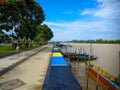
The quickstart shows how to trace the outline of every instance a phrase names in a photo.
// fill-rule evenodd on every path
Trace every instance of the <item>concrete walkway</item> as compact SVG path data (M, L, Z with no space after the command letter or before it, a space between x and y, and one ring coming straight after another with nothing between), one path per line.
M42 85L43 85L47 69L50 61L52 50L52 45L46 45L48 46L44 46L40 48L24 52L25 53L17 54L14 56L9 57L1 59L0 62L0 69L2 70L7 67L8 67L21 60L24 60L24 58L26 59L28 60L25 60L23 64L22 62L21 64L17 66L13 69L5 74L1 76L0 77L0 90L41 90ZM47 48L39 52L38 51L44 48L46 47L47 47ZM36 53L35 55L33 54Z

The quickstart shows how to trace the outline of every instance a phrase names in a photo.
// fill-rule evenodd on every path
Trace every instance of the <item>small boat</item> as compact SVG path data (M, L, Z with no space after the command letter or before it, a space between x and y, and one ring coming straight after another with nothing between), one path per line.
M90 72L101 81L108 86L110 87L108 88L111 88L113 90L119 90L120 86L119 86L117 82L116 84L116 78L108 73L104 71L98 67L92 64L86 64L86 69L90 71L88 72Z
M80 61L85 61L92 60L96 60L97 58L97 57L93 55L91 56L88 54L81 54L78 56Z
M63 53L64 57L69 57L71 59L79 60L80 61L84 61L93 60L97 60L97 57L93 55L90 56L89 54L81 54L69 53Z
M67 45L62 44L58 44L55 46L60 47L62 47Z

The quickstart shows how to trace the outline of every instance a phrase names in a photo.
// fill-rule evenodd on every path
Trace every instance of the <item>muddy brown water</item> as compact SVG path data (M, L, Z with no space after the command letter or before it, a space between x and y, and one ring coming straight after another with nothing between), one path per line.
M66 52L79 53L83 53L83 52L94 55L98 57L97 60L96 60L89 62L95 65L98 66L105 71L116 77L118 77L120 68L119 67L119 58L120 44L92 44L92 47L90 47L90 44L72 43L73 44L69 43L73 46L71 47L64 48L62 49L64 52L68 51ZM72 61L72 62L68 59L70 58L65 58L69 64L70 64L72 68L71 69L74 74L74 75L81 86L83 90L93 90L97 90L96 88L97 86L98 85L98 89L99 90L111 90L107 88L109 87L105 85L101 86L100 84L98 84L97 85L97 80L93 80L93 78L89 77L88 79L87 75L88 75L86 72L85 66L85 62L82 62L78 61L80 62ZM88 89L87 89L87 85L88 85ZM85 50L82 50L83 49Z

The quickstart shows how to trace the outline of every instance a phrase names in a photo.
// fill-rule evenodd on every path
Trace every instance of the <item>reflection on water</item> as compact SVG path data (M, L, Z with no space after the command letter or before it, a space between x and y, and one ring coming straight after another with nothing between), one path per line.
M99 58L95 61L90 62L96 65L97 66L98 66L105 71L116 77L118 77L119 71L119 58L120 44L92 44L91 51L90 48L90 44L80 43L75 43L73 44L74 43L70 44L74 47L68 47L63 49L64 52L68 52L79 53L84 53L82 52L90 54L90 51L92 55L93 54Z
M96 90L97 81L96 81L89 77L86 76L89 74L86 73L85 64L84 62L72 61L72 62L68 59L70 58L66 58L67 62L71 65L71 69L74 74L74 75L81 86L82 88L82 90ZM99 84L98 88L100 88L97 90L104 90ZM87 78L88 80L88 84L87 83ZM88 89L85 88L87 88L87 84L88 86Z
M77 53L86 53L92 55L94 55L98 57L98 59L93 61L90 61L90 63L94 64L110 74L116 77L118 77L120 68L119 67L119 58L120 44L92 44L92 46L90 49L90 44L85 44L75 43L70 45L74 46L73 47L69 47L65 48L67 47L62 48L62 51L68 53L68 52ZM87 77L88 75L85 68L85 64L84 62L72 61L72 62L68 59L70 58L66 58L67 62L70 64L72 68L71 68L75 76L82 87L83 90L97 90L96 88L97 86L97 80L93 78L92 79L89 73L89 78ZM98 90L108 90L109 87L103 84L102 82L98 81L99 83L98 88L99 88ZM87 84L88 85L88 89L85 88L87 88ZM87 83L88 80L88 84Z

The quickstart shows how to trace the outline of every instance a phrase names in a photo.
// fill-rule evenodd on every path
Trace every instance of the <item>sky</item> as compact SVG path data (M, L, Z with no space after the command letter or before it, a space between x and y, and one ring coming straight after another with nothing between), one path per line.
M120 0L36 0L40 5L43 8L45 15L46 18L43 24L46 24L50 27L53 32L54 36L51 41L61 41L78 40L94 40L98 39L111 40L115 40L120 39L120 9L119 11L120 5Z

